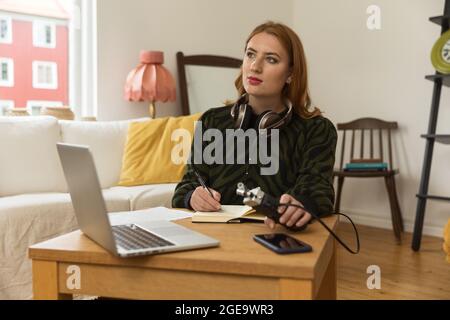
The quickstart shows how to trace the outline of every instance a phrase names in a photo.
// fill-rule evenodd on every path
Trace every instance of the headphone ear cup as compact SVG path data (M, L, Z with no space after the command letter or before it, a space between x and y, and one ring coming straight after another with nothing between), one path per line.
M264 129L271 129L273 124L274 124L283 118L277 113L269 110L260 114L256 120L255 126L257 130Z
M235 129L241 129L245 130L248 129L251 120L251 116L252 110L251 112L251 107L246 104L243 104L238 106L238 110L235 114Z
M261 122L266 115L272 111L268 110L266 111L265 111L258 115L255 121L254 128L258 131L259 129L263 129L261 126L260 128Z

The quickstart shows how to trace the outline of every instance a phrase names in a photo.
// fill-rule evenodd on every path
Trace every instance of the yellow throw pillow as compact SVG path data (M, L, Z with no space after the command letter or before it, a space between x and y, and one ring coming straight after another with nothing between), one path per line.
M201 113L188 116L159 118L144 122L139 122L131 123L128 130L127 141L124 154L120 179L118 186L131 186L147 184L170 183L174 183L179 182L182 178L184 173L186 160L189 154L194 131L195 122L200 118ZM184 141L184 143L188 143L187 154L182 154L180 149L181 141L172 141L172 133L179 128L188 130L190 134L189 141ZM174 163L172 156L173 151L176 158ZM179 161L182 155L184 161ZM183 139L188 138L183 135Z

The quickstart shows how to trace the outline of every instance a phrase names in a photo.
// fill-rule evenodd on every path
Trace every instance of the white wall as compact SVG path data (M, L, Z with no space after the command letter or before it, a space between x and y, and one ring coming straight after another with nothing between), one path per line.
M139 62L140 49L164 51L165 59L164 65L175 77L177 73L175 52L182 51L187 55L204 53L231 56L239 58L243 56L244 43L248 35L257 25L270 19L292 25L293 0L277 2L267 0L249 0L243 1L235 0L223 1L191 0L187 1L179 0L152 1L146 0L98 0L98 120L109 120L139 117L148 115L148 103L127 102L123 98L123 88L126 76ZM177 103L157 103L156 108L157 116L176 115L182 114L177 91Z
M430 61L430 50L440 34L440 27L428 21L428 17L443 14L444 0L341 0L337 1L321 0L295 0L294 5L294 27L301 37L308 57L310 86L314 101L334 123L344 122L361 117L375 117L398 122L400 129L394 140L396 165L401 169L397 179L401 205L407 231L413 228L417 201L415 195L418 191L425 146L425 140L419 136L427 131L433 84L424 79L425 75L435 73ZM389 204L383 180L354 179L344 182L341 211L351 213L357 222L391 228ZM429 193L450 197L450 147L442 145L435 145ZM450 203L444 202L428 201L425 219L424 233L441 236L443 228L450 215ZM443 87L438 126L438 132L450 134L450 88ZM370 31L366 26L367 7L374 4L381 8L381 30Z

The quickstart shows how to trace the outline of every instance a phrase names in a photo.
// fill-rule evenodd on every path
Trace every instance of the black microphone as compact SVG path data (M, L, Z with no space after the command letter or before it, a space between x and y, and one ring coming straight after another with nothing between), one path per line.
M238 183L237 194L244 197L243 203L254 208L258 212L263 214L274 221L279 224L280 215L278 212L278 208L280 205L279 200L268 194L263 192L259 187L251 190L248 190L243 183ZM284 225L284 227L291 231L298 232L304 230L307 226L307 224L299 227L294 225L289 227L289 226Z

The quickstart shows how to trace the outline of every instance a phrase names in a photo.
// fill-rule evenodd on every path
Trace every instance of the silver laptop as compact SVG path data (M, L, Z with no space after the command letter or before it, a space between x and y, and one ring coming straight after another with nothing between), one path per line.
M186 228L169 221L157 221L139 222L123 225L111 226L92 155L88 147L84 146L58 143L57 148L80 229L90 238L109 251L121 257L127 257L165 252L185 250L218 246L219 241Z

